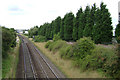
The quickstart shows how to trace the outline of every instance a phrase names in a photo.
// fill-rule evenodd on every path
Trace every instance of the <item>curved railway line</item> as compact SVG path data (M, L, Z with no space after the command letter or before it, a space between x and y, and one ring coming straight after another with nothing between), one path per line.
M65 78L65 77L57 68L53 63L52 65L52 62L46 57L35 47L33 43L28 40L27 38L20 35L18 35L21 40L20 54L20 58L17 70L17 74L16 77L19 78L32 79L36 80L40 78L50 80L52 77L52 79L54 78L60 80L60 78ZM22 75L23 74L25 75Z

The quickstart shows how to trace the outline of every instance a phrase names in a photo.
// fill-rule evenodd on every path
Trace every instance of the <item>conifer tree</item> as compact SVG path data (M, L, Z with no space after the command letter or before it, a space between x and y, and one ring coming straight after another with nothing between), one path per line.
M97 9L96 13L95 14L95 19L96 17L95 23L93 29L93 40L97 43L108 43L112 41L112 35L113 33L112 32L113 28L111 24L112 24L112 22L109 11L108 10L106 7L106 5L104 5L103 1L100 5L100 9Z
M73 28L73 23L74 15L71 11L69 14L68 12L65 16L64 25L64 39L67 41L72 40L72 36Z
M61 21L60 35L61 39L64 39L64 17Z
M86 23L85 15L82 9L82 6L79 11L80 15L79 16L78 22L79 21L78 34L78 39L82 38L83 36L83 31L85 27L85 23L86 25L85 21Z
M60 32L61 21L61 17L60 16L56 18L54 24L54 34L58 34L56 33Z
M78 38L78 29L79 25L77 25L77 20L78 19L74 18L73 23L73 30L72 37L75 42Z
M86 21L85 19L86 23L85 21L86 24L84 29L83 34L85 37L91 37L92 33L92 21L90 11L90 7L88 6L86 6L85 13L85 17Z

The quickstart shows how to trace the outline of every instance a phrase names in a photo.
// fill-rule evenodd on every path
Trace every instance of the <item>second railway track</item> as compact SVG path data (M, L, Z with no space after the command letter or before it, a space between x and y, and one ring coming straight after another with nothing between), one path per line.
M21 44L22 44L24 60L24 78L32 78L36 79L41 78L46 79L50 80L48 79L54 78L59 80L61 78L65 78L65 76L58 70L54 64L51 64L53 63L49 60L36 48L27 38L20 35L19 36L22 42Z

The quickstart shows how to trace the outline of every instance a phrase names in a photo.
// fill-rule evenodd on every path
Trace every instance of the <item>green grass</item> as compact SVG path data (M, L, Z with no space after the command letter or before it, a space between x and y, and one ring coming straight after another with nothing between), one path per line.
M8 57L7 57L4 59L2 59L2 78L15 78L16 75L16 71L19 58L19 43L21 42L17 43L17 46L9 51L8 52Z

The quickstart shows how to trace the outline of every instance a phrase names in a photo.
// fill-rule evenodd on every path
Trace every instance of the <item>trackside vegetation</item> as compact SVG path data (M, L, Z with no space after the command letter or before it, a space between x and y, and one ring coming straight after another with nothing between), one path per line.
M106 7L106 5L102 2L100 5L100 7L96 7L96 4L93 4L93 6L86 6L85 10L81 9L83 8L81 7L76 14L75 16L72 12L70 12L65 14L63 18L62 18L59 16L54 20L50 23L47 22L42 25L39 26L41 27L35 26L34 27L30 29L28 34L29 38L34 38L32 37L39 35L44 36L48 39L46 40L52 40L55 34L56 36L59 33L61 39L67 41L76 41L80 39L80 38L87 37L91 37L91 38L94 42L98 44L99 43L106 44L111 43L112 39L112 34L113 36L112 29L113 31L111 16L109 11ZM36 42L36 39L35 40Z
M97 70L95 71L100 71L104 73L104 77L115 78L119 78L120 74L119 69L120 69L119 60L119 50L116 50L120 48L120 46L116 47L118 48L105 47L102 45L95 45L93 41L88 37L83 37L85 38L82 38L73 44L67 44L67 42L62 40L52 41L48 41L45 46L45 48L48 48L51 52L52 50L53 54L58 51L60 56L62 57L60 58L67 59L71 59L74 66L74 67L79 68L82 72L83 70L83 72L88 70L92 71Z
M116 27L115 32L115 36L118 43L120 43L120 25L119 23Z
M18 58L19 44L17 44L16 42L16 32L13 28L9 29L4 27L2 27L2 78L15 78L16 69L17 65ZM16 43L17 45L16 47Z

